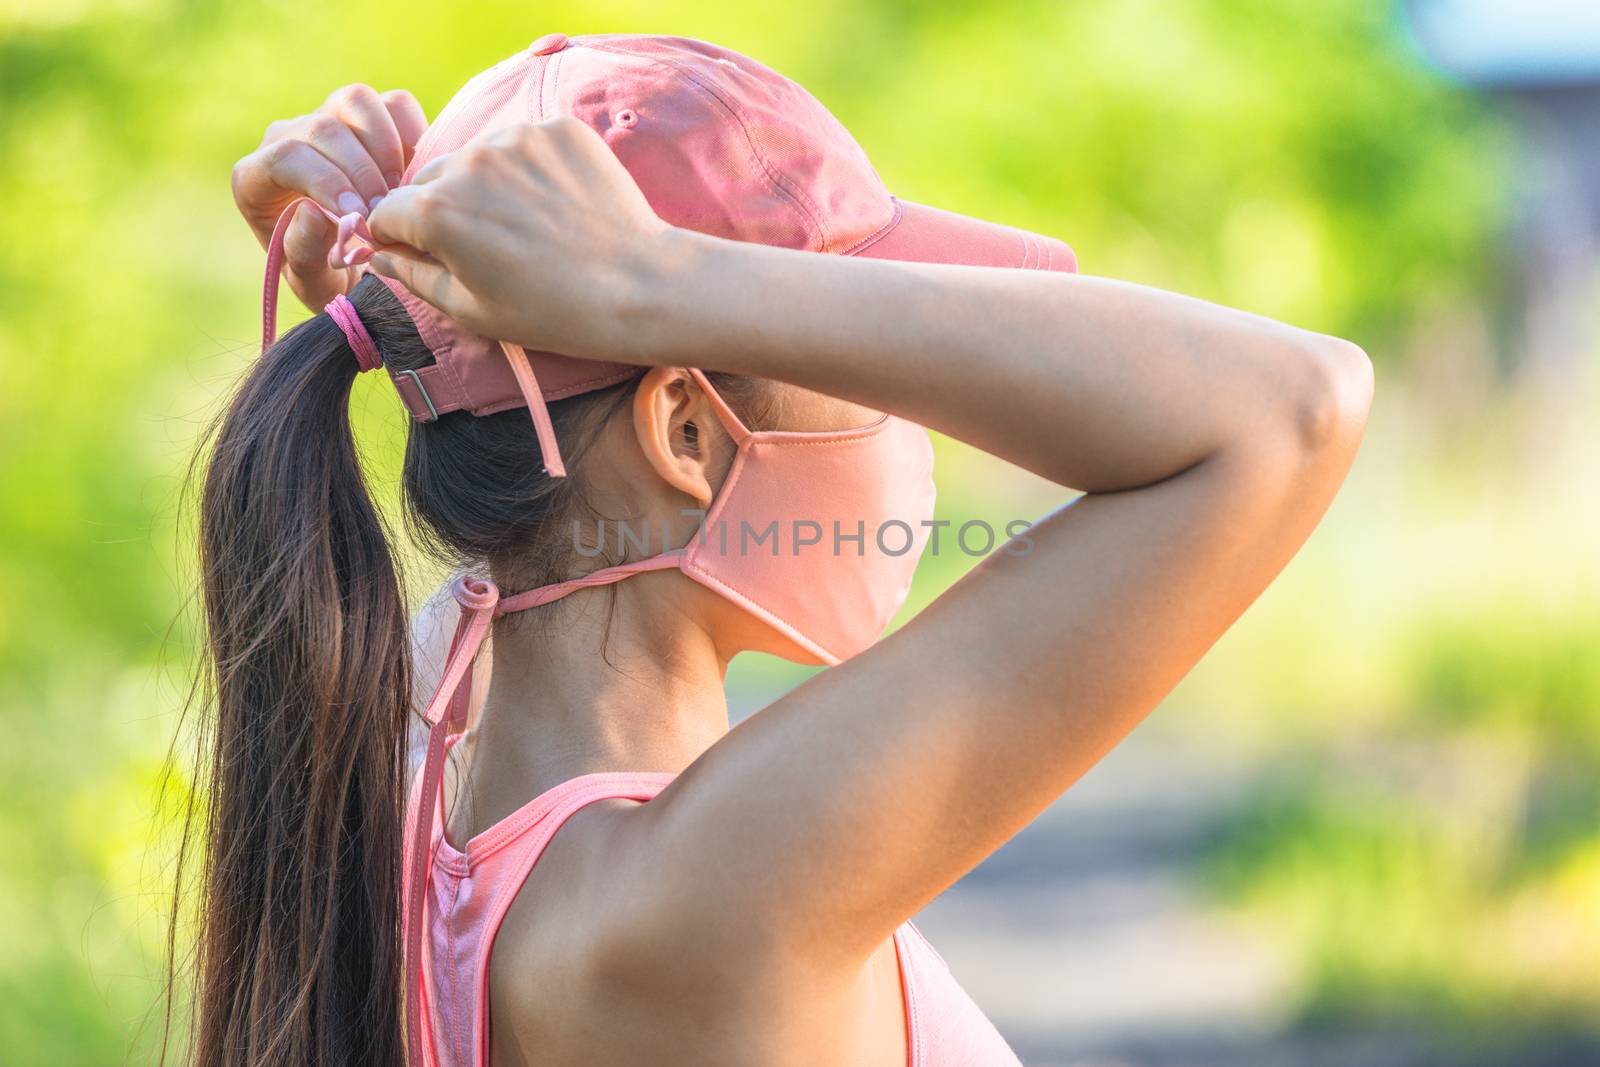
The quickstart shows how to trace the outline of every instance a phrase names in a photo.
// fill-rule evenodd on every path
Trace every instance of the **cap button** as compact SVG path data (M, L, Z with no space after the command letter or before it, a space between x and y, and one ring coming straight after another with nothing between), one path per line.
M531 44L529 50L532 55L539 56L547 55L564 49L570 43L567 35L560 33L550 33L539 38Z

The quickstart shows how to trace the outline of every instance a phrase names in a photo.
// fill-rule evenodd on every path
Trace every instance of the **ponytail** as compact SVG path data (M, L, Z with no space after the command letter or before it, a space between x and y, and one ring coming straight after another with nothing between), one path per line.
M397 1067L405 1062L402 1000L401 871L404 818L403 744L411 711L409 632L394 561L362 477L348 414L350 388L360 368L379 363L400 374L435 362L409 314L381 280L368 275L334 311L356 316L372 344L360 359L329 314L314 316L265 350L215 429L200 495L201 597L214 716L202 726L202 765L189 827L204 831L198 909L189 1063L197 1067ZM569 576L569 522L590 514L582 492L584 458L610 420L629 408L635 381L556 401L549 410L574 476L554 480L538 470L539 441L524 409L481 416L457 411L410 429L403 481L405 511L423 546L451 567L469 560L512 588L535 588ZM190 835L184 836L169 946L168 1035L180 962L177 937ZM757 394L754 381L716 381L742 413ZM270 335L279 261L269 254L266 307Z
M348 415L348 397L359 364L342 332L325 314L287 333L256 365L219 424L204 482L200 520L201 576L209 668L214 674L215 727L204 756L206 858L202 878L191 1062L199 1067L403 1064L400 946L400 847L403 818L402 748L410 697L407 624L394 562L361 472Z

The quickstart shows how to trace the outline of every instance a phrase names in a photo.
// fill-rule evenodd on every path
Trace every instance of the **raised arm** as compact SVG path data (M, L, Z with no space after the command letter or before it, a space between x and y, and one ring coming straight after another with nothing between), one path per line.
M739 244L670 229L653 217L605 145L578 123L557 122L513 130L424 169L423 186L393 195L373 216L374 233L427 251L427 258L392 253L373 261L475 328L534 347L655 364L684 364L771 377L908 416L1089 495L1031 529L1028 553L997 552L904 628L871 650L799 688L716 744L649 808L640 847L624 850L654 893L634 932L674 957L780 947L792 958L846 967L1041 812L1145 716L1282 568L1315 526L1353 460L1371 398L1371 365L1353 344L1136 284L1057 274L868 261Z
M715 368L767 375L907 415L1089 495L1030 530L1027 555L997 552L889 640L804 686L737 730L685 775L680 796L659 811L668 855L686 864L674 908L733 908L695 872L717 871L757 915L793 924L797 939L829 931L807 949L827 953L844 930L861 938L843 951L860 953L1021 829L1139 723L1287 563L1320 518L1354 458L1372 392L1370 363L1356 346L1185 297L1130 284L1046 273L905 265L790 253L687 236L663 307L649 312L662 359L685 362L697 348Z

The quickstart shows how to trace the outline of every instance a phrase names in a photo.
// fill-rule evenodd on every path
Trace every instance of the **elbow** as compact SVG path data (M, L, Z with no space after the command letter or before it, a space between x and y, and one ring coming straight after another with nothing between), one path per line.
M1354 450L1364 432L1374 393L1374 374L1371 360L1358 345L1338 338L1316 335L1297 361L1301 368L1292 404L1295 429L1299 444L1308 455L1348 455Z

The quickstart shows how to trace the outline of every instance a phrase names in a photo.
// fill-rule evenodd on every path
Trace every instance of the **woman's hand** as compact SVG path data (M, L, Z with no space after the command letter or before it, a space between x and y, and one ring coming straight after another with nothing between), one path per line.
M259 148L236 163L231 176L235 204L265 248L279 215L293 200L306 195L335 214L368 213L373 205L397 185L428 120L414 96L403 89L381 93L357 83L335 90L315 113L269 124ZM335 237L335 227L308 205L301 205L285 236L286 278L298 297L309 307L317 310L352 284L353 272L328 267L328 254Z
M375 272L400 281L416 294L477 333L536 349L592 358L627 358L627 311L661 261L662 236L673 230L654 213L635 183L603 139L580 120L564 117L501 129L421 168L410 183L388 196L369 218L372 235L386 247L369 264Z

